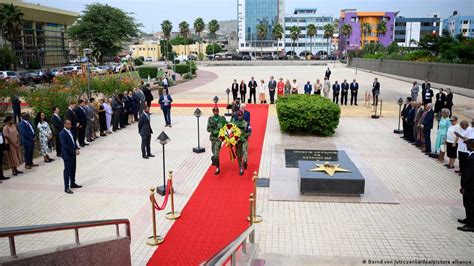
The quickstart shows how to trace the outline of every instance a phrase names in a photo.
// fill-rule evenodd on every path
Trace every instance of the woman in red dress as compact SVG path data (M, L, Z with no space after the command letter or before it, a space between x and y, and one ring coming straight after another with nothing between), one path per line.
M284 95L284 91L285 83L283 82L283 78L280 78L278 83L277 84L277 96L279 97Z

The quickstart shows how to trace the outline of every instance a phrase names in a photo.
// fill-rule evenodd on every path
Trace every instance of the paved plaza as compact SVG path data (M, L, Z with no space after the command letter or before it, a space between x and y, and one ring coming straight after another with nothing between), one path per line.
M335 135L327 138L311 137L298 137L300 145L292 148L322 147L346 150L377 177L397 200L396 204L365 203L277 201L270 200L270 187L258 188L257 211L265 220L256 226L256 241L259 246L259 256L267 261L267 265L362 264L363 260L390 259L408 260L412 259L465 260L474 261L474 234L457 231L457 218L464 218L464 210L459 192L460 177L391 132L397 127L398 111L397 98L406 97L410 88L410 83L397 79L379 76L384 107L381 119L370 119L371 108L364 106L363 94L371 89L374 74L347 68L340 64L330 65L332 72L331 81L356 78L360 85L359 106L343 106L340 123ZM132 231L131 253L133 265L144 265L157 248L146 246L145 239L152 234L149 188L162 184L162 149L158 142L152 141L152 151L157 157L143 161L140 151L140 138L135 124L108 137L102 137L82 150L78 158L77 181L83 188L75 190L73 195L64 194L62 176L63 164L61 159L49 164L40 162L40 166L0 184L0 227L120 218L130 219ZM208 108L202 108L204 114L200 122L201 145L206 148L206 153L194 154L191 149L197 145L196 130L196 118L192 116L195 107L172 108L172 128L165 128L160 108L152 108L152 125L155 139L163 129L172 140L166 146L166 169L174 170L175 204L177 210L182 210L210 165L210 144L206 130L206 121L211 112ZM229 87L233 79L248 81L252 75L256 80L265 79L272 75L276 78L297 79L301 92L305 82L323 78L326 66L272 66L270 61L267 66L203 66L197 79L170 89L175 103L211 103L214 96L219 96L221 104L226 101L225 89ZM285 161L273 154L281 152L290 136L281 133L274 106L271 105L268 120L259 172L260 177L272 179L274 165L284 165ZM18 253L75 242L73 230L16 238ZM454 113L463 118L473 119L473 98L454 95ZM115 227L106 227L80 230L81 241L85 241L115 235ZM163 211L156 216L159 235L166 235L173 222L166 220ZM7 256L9 252L7 239L0 239L0 256Z

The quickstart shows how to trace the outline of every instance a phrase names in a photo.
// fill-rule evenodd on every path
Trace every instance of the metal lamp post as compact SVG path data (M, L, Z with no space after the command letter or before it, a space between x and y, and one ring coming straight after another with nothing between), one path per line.
M88 89L87 94L89 99L91 96L91 90L90 73L90 68L89 64L90 60L89 59L89 55L92 54L92 49L88 48L87 48L83 49L83 50L85 57L86 55L87 61L86 69L87 73Z
M213 101L215 105L216 109L217 108L217 104L219 100L218 96L214 96Z
M227 96L227 108L226 106L227 112L226 111L225 116L229 116L233 115L229 112L230 101L229 97L230 93L230 89L228 87L225 92L226 92Z
M401 98L399 98L397 102L397 103L399 106L399 114L398 125L398 129L394 130L393 132L396 134L402 134L403 132L404 131L400 129L401 113L401 107L403 103L403 99Z
M157 187L157 193L163 196L166 194L166 182L165 163L165 145L171 141L170 139L164 131L162 131L158 137L157 138L157 139L162 146L163 156L163 186L161 186Z
M195 112L194 110L194 115L197 119L197 132L198 146L193 148L193 152L196 153L201 153L205 152L205 148L204 147L200 147L200 138L199 129L200 129L199 125L199 121L202 114L201 110L198 108L196 108Z

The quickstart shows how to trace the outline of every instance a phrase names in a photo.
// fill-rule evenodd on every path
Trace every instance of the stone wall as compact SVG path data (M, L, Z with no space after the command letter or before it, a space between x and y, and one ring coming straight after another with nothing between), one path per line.
M445 84L447 86L453 86L471 90L474 90L474 65L449 64L439 63L433 63L417 62L377 59L373 59L351 58L347 64L351 67L355 67L372 71L382 72L383 73L411 78L420 82L424 81L426 78L431 83Z

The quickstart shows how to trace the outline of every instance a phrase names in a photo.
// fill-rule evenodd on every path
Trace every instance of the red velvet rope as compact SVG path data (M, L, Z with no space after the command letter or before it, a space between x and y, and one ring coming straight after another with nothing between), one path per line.
M169 178L166 185L165 197L162 205L160 207L156 202L156 200L153 200L152 195L150 195L150 200L153 202L155 209L160 210L164 210L162 209L166 208L166 207L168 200L170 192L171 185L171 181Z

